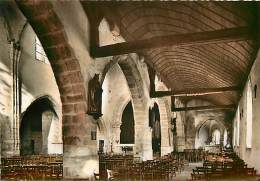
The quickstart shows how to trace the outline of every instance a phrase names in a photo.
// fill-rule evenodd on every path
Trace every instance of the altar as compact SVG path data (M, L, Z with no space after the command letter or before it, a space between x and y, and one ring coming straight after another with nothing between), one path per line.
M114 146L118 147L118 149L116 149L122 151L122 153L127 154L133 154L134 149L135 145L133 144L118 144Z
M220 153L221 152L221 148L220 145L207 145L204 147L205 151L208 151L210 153Z

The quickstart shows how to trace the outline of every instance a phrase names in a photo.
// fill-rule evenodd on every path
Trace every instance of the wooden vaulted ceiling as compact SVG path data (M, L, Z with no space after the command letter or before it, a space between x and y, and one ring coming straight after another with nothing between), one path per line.
M81 2L86 11L89 6L95 4L97 10L103 11L105 18L115 23L120 30L120 34L124 37L127 42L131 42L169 35L203 32L241 27L249 27L253 29L256 23L256 5L252 2L123 2L105 3L101 4L97 2ZM149 49L144 49L138 52L144 56L148 64L154 68L161 78L170 89L174 91L196 88L211 88L237 86L243 88L256 54L257 45L254 39L246 39L244 40L237 40L226 42L215 42L204 44L197 44L185 46L166 46ZM225 93L213 95L205 95L201 98L210 101L215 104L236 104L238 100L238 92L225 92Z

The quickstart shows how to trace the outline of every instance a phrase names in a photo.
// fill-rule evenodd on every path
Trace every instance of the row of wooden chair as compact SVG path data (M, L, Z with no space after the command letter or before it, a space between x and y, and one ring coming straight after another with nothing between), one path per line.
M107 179L114 178L128 180L168 180L176 176L177 171L181 172L184 168L184 156L185 155L181 154L172 153L158 159L154 160L149 160L141 162L136 161L132 156L113 155L113 156L102 155L100 158L100 173L98 174L96 173L94 174L96 178Z
M58 155L49 156L37 155L32 155L34 156L30 156L18 157L20 156L1 158L1 179L6 180L19 180L23 179L28 180L34 180L45 179L49 180L52 179L59 180L57 179L62 179L63 175L63 169L62 156Z
M205 160L202 167L196 167L196 169L193 169L193 171L191 175L191 180L212 180L217 179L238 178L243 178L252 177L256 175L256 170L253 168L248 168L244 161L234 154L230 154L222 154L223 158L220 162L217 158L216 161L209 160ZM218 157L221 155L216 155L214 156ZM228 159L227 156L227 155L228 155Z
M185 157L185 159L189 162L199 162L204 160L208 153L209 152L202 150L204 149L184 149L184 152L183 150Z

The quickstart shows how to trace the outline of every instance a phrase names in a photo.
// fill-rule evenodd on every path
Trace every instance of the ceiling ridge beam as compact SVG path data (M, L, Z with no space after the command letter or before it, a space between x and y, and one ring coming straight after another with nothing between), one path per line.
M176 91L156 91L151 94L151 97L155 98L158 97L172 96L177 97L189 97L200 96L207 95L218 94L226 92L237 91L241 91L241 88L238 86L231 86L229 87L210 88L199 88L191 89Z
M173 112L188 111L204 110L227 110L225 109L231 110L235 110L236 106L233 104L229 105L215 105L203 106L189 107L185 107L173 108L172 112L173 110Z
M91 54L95 57L102 57L118 55L132 53L136 53L141 51L145 49L157 48L171 46L189 46L205 44L214 43L232 42L246 40L253 39L255 34L252 27L238 27L234 28L229 28L217 30L209 31L197 32L181 34L177 34L155 37L149 39L139 40L127 42L118 43L99 47L96 47Z

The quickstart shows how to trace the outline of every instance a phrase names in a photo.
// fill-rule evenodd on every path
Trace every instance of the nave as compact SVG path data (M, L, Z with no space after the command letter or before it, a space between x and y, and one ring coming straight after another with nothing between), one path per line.
M258 85L260 84L260 53L259 49L260 9L259 2L180 1L148 1L108 1L104 2L79 0L68 1L48 0L8 0L0 2L0 130L1 180L229 180L259 180L260 164L260 144L258 131L260 127L260 101Z

